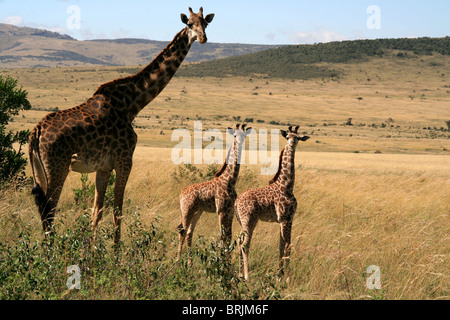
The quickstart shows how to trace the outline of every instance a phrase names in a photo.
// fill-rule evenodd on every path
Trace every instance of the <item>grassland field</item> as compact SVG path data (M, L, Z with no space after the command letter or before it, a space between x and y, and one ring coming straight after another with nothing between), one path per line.
M150 225L155 217L159 217L162 228L175 237L175 228L179 224L178 195L182 188L203 178L195 175L209 169L207 164L198 165L192 173L183 165L174 165L170 159L171 149L177 142L170 141L173 129L186 128L192 132L194 120L202 120L204 129L215 128L221 130L245 121L255 129L286 129L288 124L300 125L300 130L311 136L310 140L299 145L296 158L297 176L294 190L299 206L294 220L289 281L276 284L280 299L449 299L450 249L450 133L444 121L450 120L450 61L445 57L434 55L419 60L407 59L372 58L367 62L332 65L345 71L340 78L301 80L272 79L256 75L247 77L195 78L175 77L163 92L137 116L134 124L139 139L134 158L134 166L126 189L127 206L140 208L143 222ZM128 74L139 68L93 67L89 68L5 69L0 72L18 79L21 86L28 91L33 109L17 116L10 124L10 130L30 129L49 111L68 108L80 104L90 96L100 84ZM24 227L31 228L36 239L42 238L39 218L29 191L14 190L0 193L1 242L13 242ZM278 225L260 222L256 228L250 258L251 285L257 285L278 262ZM80 174L70 173L60 201L58 216L73 220L84 211L74 207L73 189L80 187ZM251 187L266 185L271 177L260 175L260 165L242 165L237 187L238 194ZM202 237L214 239L218 234L218 222L215 214L204 213L196 228L194 243ZM380 266L382 289L368 289L366 268L371 265ZM168 256L175 257L176 245L176 241L166 247ZM184 291L168 298L194 298ZM110 215L106 214L101 224L112 228ZM235 220L232 233L237 237L240 225ZM100 298L118 298L113 294L103 293ZM81 298L75 294L63 297ZM285 143L280 138L280 149ZM237 267L237 256L232 259ZM130 298L125 293L118 297Z

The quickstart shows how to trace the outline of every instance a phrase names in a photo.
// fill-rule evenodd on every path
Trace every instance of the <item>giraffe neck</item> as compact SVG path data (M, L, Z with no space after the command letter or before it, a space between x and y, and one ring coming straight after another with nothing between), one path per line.
M235 139L233 144L228 151L227 156L224 165L225 169L224 172L220 175L220 179L224 180L229 184L235 185L239 174L241 153L242 149L242 145L238 145Z
M288 144L283 150L280 161L279 175L274 182L278 184L286 190L284 191L288 191L292 192L293 190L295 179L295 149Z
M149 103L159 95L173 77L191 48L193 42L189 40L187 29L185 28L179 32L161 53L146 67L136 74L128 77L115 80L99 87L95 94L102 94L108 99L113 107L118 109L121 114L127 115L129 121L132 122L138 113Z

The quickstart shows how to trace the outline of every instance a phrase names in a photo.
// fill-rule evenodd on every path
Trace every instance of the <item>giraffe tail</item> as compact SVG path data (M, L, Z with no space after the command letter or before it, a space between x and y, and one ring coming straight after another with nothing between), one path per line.
M48 180L44 165L41 158L39 144L39 140L41 133L41 127L38 125L32 132L30 135L29 144L29 157L35 185L32 190L34 197L35 202L39 209L40 214L43 211L46 203L46 191L48 184Z

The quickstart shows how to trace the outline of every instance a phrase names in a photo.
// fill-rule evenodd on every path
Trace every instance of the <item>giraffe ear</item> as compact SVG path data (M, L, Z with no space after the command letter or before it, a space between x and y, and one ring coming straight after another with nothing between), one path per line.
M287 131L283 130L280 130L281 135L285 138L287 139L287 135L288 135Z
M250 127L246 129L245 134L248 135L251 133L252 127Z
M229 135L234 135L234 130L232 128L228 127L227 129L227 133L231 134Z
M208 24L211 23L215 15L216 14L211 13L213 14L208 14L205 18L205 20Z
M301 136L299 140L304 141L306 141L311 137L307 136Z
M180 14L181 20L184 24L187 24L189 19L188 18L185 14L182 13Z

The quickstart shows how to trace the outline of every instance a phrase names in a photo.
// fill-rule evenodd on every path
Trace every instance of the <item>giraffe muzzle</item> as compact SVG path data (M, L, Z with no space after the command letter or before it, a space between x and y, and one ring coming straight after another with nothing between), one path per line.
M207 41L207 36L204 34L198 36L198 41L202 44L206 43Z

